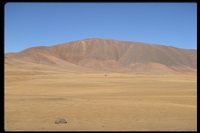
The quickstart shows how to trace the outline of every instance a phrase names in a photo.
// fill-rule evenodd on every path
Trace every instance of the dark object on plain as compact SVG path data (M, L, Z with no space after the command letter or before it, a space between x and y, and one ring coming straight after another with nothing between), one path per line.
M60 117L56 118L55 123L56 124L66 124L68 122L63 118L58 118Z

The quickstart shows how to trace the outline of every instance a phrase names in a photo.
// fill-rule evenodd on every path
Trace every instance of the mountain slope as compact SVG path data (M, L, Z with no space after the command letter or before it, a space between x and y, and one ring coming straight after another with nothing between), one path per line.
M177 71L184 72L188 71L195 72L197 68L197 50L189 50L176 48L174 47L158 45L149 44L134 42L128 42L109 39L94 39L88 39L82 40L61 44L56 45L48 47L44 46L28 48L18 53L5 53L5 62L6 66L16 66L17 63L20 67L24 67L17 62L32 63L49 66L57 68L61 68L64 70L68 69L77 71L81 70L94 71L101 71L124 72L135 72L162 71L175 72Z

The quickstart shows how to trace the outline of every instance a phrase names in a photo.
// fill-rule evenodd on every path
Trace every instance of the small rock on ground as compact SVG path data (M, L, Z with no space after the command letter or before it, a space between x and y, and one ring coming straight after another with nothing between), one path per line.
M60 117L56 118L55 123L56 124L66 124L68 122L63 118L58 118Z

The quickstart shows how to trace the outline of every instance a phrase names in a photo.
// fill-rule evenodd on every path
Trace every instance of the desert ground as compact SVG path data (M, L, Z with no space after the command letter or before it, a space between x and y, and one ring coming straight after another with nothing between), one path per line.
M29 74L28 72L18 73L13 70L5 71L4 86L4 127L5 131L197 131L197 78L196 74L166 74L166 77L162 74L145 74L123 73L105 73L108 75L104 77L104 73L52 73L48 73ZM55 119L58 117L66 118L67 124L55 124Z

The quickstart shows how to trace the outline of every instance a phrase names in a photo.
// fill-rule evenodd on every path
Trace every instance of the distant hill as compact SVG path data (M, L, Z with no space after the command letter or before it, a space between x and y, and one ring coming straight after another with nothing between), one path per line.
M20 52L16 53L5 53L5 66L8 68L18 68L32 70L48 70L55 71L78 72L153 72L197 72L197 50L182 49L169 46L164 46L160 45L132 42L121 41L110 39L100 39L96 38L94 39L88 39L65 43L47 47L47 46L34 47L26 49Z

